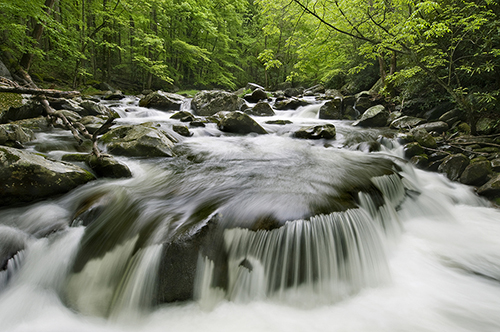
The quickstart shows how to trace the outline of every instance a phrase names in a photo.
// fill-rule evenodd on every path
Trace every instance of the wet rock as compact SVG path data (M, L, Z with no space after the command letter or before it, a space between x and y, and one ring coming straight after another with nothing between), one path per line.
M202 127L200 128L206 127L205 123L201 121L195 120L196 121L191 121L189 125L191 126L189 127Z
M71 122L75 122L79 121L82 117L81 115L76 112L67 110L59 110L54 113L58 115L59 116L63 116Z
M429 165L429 160L428 156L424 154L419 154L421 155L416 155L411 158L410 161L413 164L418 168L423 169L427 169Z
M251 103L256 103L262 100L267 100L268 98L267 93L262 89L255 89L251 94L244 97L245 100Z
M174 132L175 132L181 135L182 136L188 137L192 136L192 134L186 126L174 125L172 128Z
M418 126L426 122L426 120L425 119L409 116L403 116L393 121L390 125L391 128L400 129L410 129Z
M423 129L427 131L428 132L435 132L440 134L447 131L449 127L447 123L442 121L435 121L437 122L432 122L419 125L414 129Z
M370 108L363 113L360 119L353 123L353 126L368 127L382 127L387 124L387 120L389 116L389 113L383 105L377 105Z
M294 97L298 97L303 94L303 89L299 88L295 88L289 87L284 90L284 95L289 98Z
M325 93L325 88L322 84L318 84L309 88L304 91L304 95L311 96L318 94Z
M416 129L416 128L410 131L410 135L412 135L416 142L418 142L422 147L433 148L437 148L437 144L435 139L424 129Z
M120 100L125 98L126 96L123 94L124 93L118 90L114 90L116 91L110 91L110 93L106 93L103 99L106 100Z
M4 124L0 126L0 145L4 145L9 144L9 145L15 142L18 142L22 144L32 140L36 137L31 129L24 128L19 125L15 124Z
M469 159L463 154L455 154L449 156L444 159L438 169L439 173L444 173L449 179L453 181L457 181L460 177L465 169L470 163Z
M191 105L196 114L203 116L210 116L215 114L219 112L230 112L239 110L244 101L235 94L217 90L213 90L211 91L202 91L198 92L192 100Z
M339 120L344 119L343 116L343 105L342 100L341 98L337 98L328 101L323 104L320 109L319 114L319 118L322 119L334 119Z
M356 101L354 107L360 114L362 114L367 110L372 107L377 105L378 103L379 102L373 100L373 97L370 92L366 91L364 91L355 95Z
M144 157L172 157L174 154L172 150L175 140L164 132L158 128L154 127L149 123L139 125L123 126L111 130L101 137L99 141L105 144L108 152L118 155Z
M489 175L492 174L492 168L490 162L486 160L482 161L476 161L472 160L470 164L466 167L462 174L460 178L460 182L464 184L476 186L480 186L486 183L489 179Z
M50 160L40 155L8 147L0 147L0 206L24 202L28 202L67 192L83 184L95 179L94 175L83 169L72 164Z
M0 123L6 123L19 120L35 118L44 115L45 111L39 102L34 99L30 98L23 98L19 106L12 106L0 113Z
M113 112L106 106L91 100L86 100L81 103L80 102L80 106L84 108L87 112L85 115L100 116L110 116L115 113Z
M268 134L256 121L254 121L251 117L244 113L237 111L235 112L231 112L223 115L221 119L218 124L219 130L226 132L242 134L254 133L261 134Z
M101 128L104 123L106 122L103 118L95 116L86 116L82 118L78 121L78 122L82 124L90 134L94 134L97 130Z
M336 135L336 127L332 124L326 124L324 125L312 126L300 129L294 133L294 137L304 139L335 139Z
M495 198L500 196L500 174L497 174L485 184L481 186L481 187L477 189L477 193L482 196L485 196L489 198Z
M160 91L156 91L149 94L143 98L139 102L139 106L144 107L153 108L164 111L180 110L182 104L186 97L177 94Z
M267 102L263 102L261 101L256 104L253 108L243 111L247 114L255 116L273 116L276 114L275 113L271 106Z
M492 170L496 172L500 172L500 158L496 158L492 160L491 159L491 164Z
M302 106L306 106L310 103L306 101L305 100L296 98L292 98L290 99L285 99L280 101L276 101L274 105L274 108L278 110L294 110Z
M104 156L98 157L91 155L86 158L86 163L98 177L113 178L128 178L133 176L129 168L125 164L121 163L114 158L110 156Z
M24 128L26 128L37 132L49 130L51 126L49 123L47 118L42 116L38 116L40 117L33 118L14 121L9 124L16 124Z
M410 159L415 156L418 155L424 154L424 149L416 142L406 144L403 148L403 152L406 159Z
M177 112L170 117L172 119L176 119L181 121L182 122L191 122L195 120L195 119L194 115L189 112L185 111L180 111L178 112Z
M52 107L57 110L61 110L61 109L75 112L79 114L80 116L84 116L88 114L88 112L82 107L78 101L72 99L58 98L54 98L48 100L51 106Z
M288 120L269 120L271 121L266 121L266 124L285 125L294 123L293 122Z

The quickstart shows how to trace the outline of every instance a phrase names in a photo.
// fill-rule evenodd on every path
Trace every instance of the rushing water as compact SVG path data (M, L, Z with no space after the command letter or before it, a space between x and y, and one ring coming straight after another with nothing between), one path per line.
M367 142L373 142L382 134L379 130L352 128L350 122L318 120L318 104L291 111L278 111L276 117L255 117L270 134L240 136L221 133L213 123L204 128L192 128L193 136L188 139L177 135L176 157L147 159L120 157L133 171L132 179L94 181L65 195L26 206L0 210L0 254L13 254L0 273L0 331L311 331L500 331L500 212L475 195L472 188L451 182L441 175L417 170L402 160L400 147L389 139L379 139L383 144L380 152L367 153ZM167 131L179 121L169 119L172 113L140 108L135 98L129 98L119 104L111 105L121 116L119 124L155 122ZM57 159L69 151L81 151L66 131L38 134L30 149L44 152ZM337 128L337 140L313 141L293 139L290 134L302 126L332 122ZM188 265L193 267L191 300L167 304L162 292L190 274L190 270L171 271ZM205 233L209 232L201 246L192 245L189 239ZM291 123L281 126L264 123L276 119L288 119Z

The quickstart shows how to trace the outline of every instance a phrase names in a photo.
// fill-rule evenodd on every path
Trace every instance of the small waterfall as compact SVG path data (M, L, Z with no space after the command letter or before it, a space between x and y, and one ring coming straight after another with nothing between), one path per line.
M11 279L20 269L25 256L25 254L24 250L20 251L7 261L7 265L5 270L4 271L0 271L0 292L6 287L8 283Z
M347 297L363 288L378 285L388 280L389 274L381 235L376 225L368 213L361 209L353 209L345 212L334 213L327 215L319 215L306 220L298 220L286 223L283 227L269 231L254 231L238 228L225 230L224 238L228 259L228 287L226 297L232 301L243 302L266 297L274 298L288 302L304 303L304 295L311 296L312 303L331 303ZM220 293L217 291L204 289L200 291L202 305L212 301L202 297ZM203 274L212 273L213 269L212 263L205 260ZM201 287L207 287L210 283L210 276L203 275L200 279L205 281Z

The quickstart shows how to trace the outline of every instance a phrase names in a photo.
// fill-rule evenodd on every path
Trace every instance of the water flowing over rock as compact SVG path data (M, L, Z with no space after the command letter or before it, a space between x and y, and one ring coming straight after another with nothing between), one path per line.
M261 127L258 123L245 113L239 112L232 112L225 114L223 114L221 119L218 124L218 126L222 131L227 132L241 134L255 133L260 134L267 134L266 130Z
M139 106L153 108L166 111L176 110L180 110L185 97L177 94L160 91L156 91L149 94L145 97L140 100Z
M387 120L389 116L389 113L383 105L377 105L368 109L362 114L361 118L353 123L353 126L370 127L382 127L387 124Z
M145 123L140 125L126 126L117 127L111 130L100 138L100 142L104 143L109 152L118 155L145 157L159 157L163 156L170 157L174 155L172 151L175 139L168 135L162 130L152 126L152 124Z
M0 125L0 145L12 144L16 142L23 143L29 142L35 138L33 131L29 129L20 126L16 124L7 124L3 125Z
M235 94L223 91L213 90L215 91L201 91L197 93L191 101L191 105L196 114L202 116L210 116L220 112L230 112L239 110L244 101Z
M7 147L0 147L0 206L25 202L29 202L34 200L68 192L73 189L94 179L93 175L84 169L68 163L53 161L36 154Z
M267 102L263 102L261 101L256 104L253 108L245 110L244 112L250 115L259 116L273 116L276 114L275 113L271 106Z

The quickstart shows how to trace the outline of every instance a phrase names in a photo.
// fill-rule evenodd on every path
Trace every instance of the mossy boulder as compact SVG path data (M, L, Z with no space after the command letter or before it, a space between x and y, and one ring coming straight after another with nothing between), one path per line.
M244 112L250 115L257 116L274 116L275 114L274 110L272 108L269 104L269 103L263 101L259 101L253 108L245 110Z
M248 115L241 112L237 111L221 115L222 116L218 124L219 130L226 132L242 134L254 133L261 134L267 134L266 130L263 128L254 120Z
M262 89L259 88L254 90L253 91L251 94L245 96L244 99L249 102L252 103L256 103L262 100L267 100L268 98L268 96L266 92Z
M95 179L95 176L86 170L70 163L60 162L48 159L40 155L8 147L0 147L0 206L32 201L45 198L54 195L65 193L83 184Z
M175 140L165 132L149 123L138 125L132 125L122 126L112 129L101 137L99 141L105 145L109 153L120 155L138 157L172 157L174 154L172 150Z
M86 163L98 177L115 178L128 178L132 176L130 169L125 164L121 163L114 158L110 156L106 156L96 157L95 155L91 155L86 158Z
M336 98L325 102L326 103L321 106L319 113L319 118L322 119L332 119L339 120L343 119L343 106L342 99L340 98ZM353 119L348 119L351 120Z
M1 111L0 109L0 123L6 123L19 120L34 118L38 117L44 114L44 109L39 102L31 98L24 98L20 100L17 99L14 101L7 103L6 107L9 107Z
M170 119L174 119L179 120L182 122L191 122L195 120L195 119L194 115L189 112L185 111L180 111L178 112L177 112L170 117Z
M111 110L111 109L106 106L91 100L86 100L79 104L81 105L80 106L87 112L81 115L86 116L86 115L99 116L112 116L119 117L114 115L116 114Z
M15 124L4 124L0 126L0 145L3 145L15 142L24 143L31 141L35 138L33 131L27 128L23 128L22 126Z
M186 98L182 96L177 94L160 91L156 91L149 94L143 98L139 102L139 106L144 107L152 108L165 111L172 111L180 110L182 104Z
M463 172L470 162L466 156L462 154L455 154L449 156L444 159L438 168L438 171L445 174L450 180L454 181L458 180L461 176Z
M465 169L462 174L460 178L460 182L464 184L476 186L480 186L486 183L489 179L489 175L492 174L492 169L490 161L485 160L474 162L474 159Z

